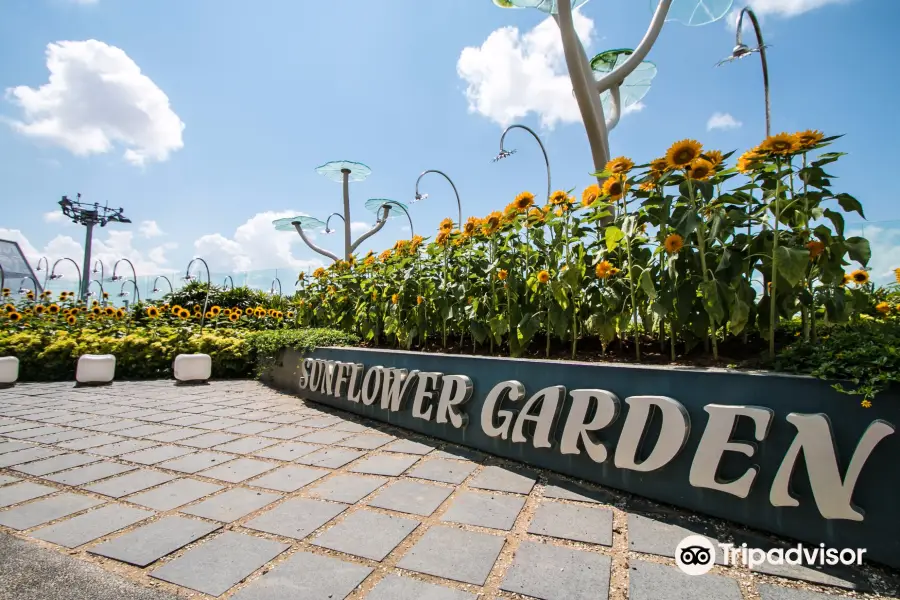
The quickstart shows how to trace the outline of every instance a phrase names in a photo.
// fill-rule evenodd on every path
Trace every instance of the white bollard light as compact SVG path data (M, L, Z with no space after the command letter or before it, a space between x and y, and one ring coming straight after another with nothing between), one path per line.
M116 360L114 355L82 355L78 361L76 371L76 381L83 384L100 383L110 383L114 378L115 372Z
M19 368L19 360L15 357L0 357L0 385L7 385L15 383L17 381Z
M206 354L181 354L176 356L173 369L173 373L176 380L182 382L199 382L208 380L211 376L212 364L211 357Z

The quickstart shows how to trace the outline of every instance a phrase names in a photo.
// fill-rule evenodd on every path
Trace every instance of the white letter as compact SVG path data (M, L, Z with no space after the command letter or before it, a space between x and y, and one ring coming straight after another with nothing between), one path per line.
M423 372L419 374L413 404L412 417L430 421L432 414L432 407L429 402L426 407L426 401L430 401L438 390L439 382L444 374L433 372ZM428 389L430 383L432 389Z
M322 367L320 359L313 359L311 363L310 376L308 384L308 389L313 392L317 391L320 384L320 380L322 373Z
M381 398L381 408L396 412L402 409L410 386L420 371L415 370L410 373L405 369L390 368L385 370Z
M603 463L607 458L608 453L605 445L592 439L591 433L609 426L617 418L619 411L619 399L612 393L604 390L592 389L571 390L572 403L565 424L561 441L560 450L562 454L580 454L579 441L580 439L589 457L597 463ZM589 423L584 422L595 398L597 402L597 407L593 417Z
M465 414L459 408L471 398L473 391L473 385L471 379L464 375L446 375L443 379L436 417L436 423L443 424L450 422L452 426L458 429L466 428L469 416Z
M759 466L753 465L738 479L728 482L718 480L716 474L723 455L727 451L739 452L751 458L756 450L755 444L729 441L737 427L738 416L748 416L754 420L754 436L757 441L762 441L767 436L774 411L767 408L711 404L704 407L709 417L691 466L689 481L692 486L717 490L743 498L748 496L753 482L759 470Z
M334 384L334 388L333 393L334 397L340 397L341 393L341 389L346 380L345 374L345 370L348 366L348 363L338 362L336 365L336 376Z
M515 411L507 410L497 410L498 405L502 404L504 396L508 397L511 402L518 402L525 396L525 389L523 384L514 380L499 383L489 392L484 402L481 414L481 426L484 433L490 437L499 437L504 440L508 437L510 427ZM494 413L496 411L496 416L500 418L499 426L494 426Z
M327 395L332 395L332 388L335 366L336 365L335 361L326 361L324 364L324 374L322 381L321 392Z
M882 420L873 421L865 431L852 456L845 478L841 480L830 422L825 414L805 414L791 413L785 419L797 428L797 433L777 472L770 491L770 501L773 506L798 506L799 502L790 494L789 483L802 448L814 498L820 513L825 519L841 519L859 521L864 519L864 512L852 505L852 496L858 478L869 456L880 441L895 432L894 426Z
M550 436L554 429L560 412L560 402L566 393L566 387L557 385L545 388L533 395L524 405L515 421L511 441L515 443L523 443L527 441L523 431L526 421L535 423L532 439L534 448L551 448ZM538 414L534 416L531 412L536 405L538 409Z
M629 469L641 472L648 472L661 468L674 459L684 446L690 431L690 420L685 407L672 398L661 396L634 396L625 399L629 408L615 453L614 463L617 468ZM662 420L660 432L654 448L648 457L640 464L636 464L636 458L644 437L644 433L650 420L651 410L654 406L661 411Z
M379 393L383 376L384 367L377 366L370 369L366 374L363 381L362 392L362 401L364 405L369 406L375 402Z
M361 373L364 369L364 365L359 363L351 364L351 371L349 376L347 397L350 402L358 403L360 399L361 390L359 386Z
M311 359L307 358L301 362L300 366L300 370L301 374L298 383L299 389L302 390L306 388L308 384L309 380L309 371Z

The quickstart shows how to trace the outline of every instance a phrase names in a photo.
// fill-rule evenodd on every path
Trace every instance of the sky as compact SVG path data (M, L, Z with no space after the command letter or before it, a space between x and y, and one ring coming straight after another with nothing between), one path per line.
M181 272L194 256L203 257L217 275L275 268L287 288L298 272L331 262L308 249L295 233L273 231L271 220L305 213L323 219L341 208L341 186L317 174L314 168L333 159L367 163L373 175L350 187L354 236L367 230L375 219L363 206L369 197L411 202L417 176L427 168L446 171L459 189L465 217L501 209L523 189L541 193L547 182L539 146L521 130L510 132L505 145L518 153L494 164L503 128L516 122L536 129L548 150L554 189L581 189L591 183L591 154L566 72L557 25L536 9L502 10L486 0L366 2L312 2L224 0L0 0L0 238L18 241L34 266L40 257L82 259L84 228L66 221L57 204L62 195L122 208L133 224L111 224L95 232L94 255L109 269L118 258L130 258L140 276ZM849 154L832 167L836 189L859 197L866 209L865 233L875 248L873 276L887 278L900 250L900 216L891 182L899 157L900 122L895 113L897 48L893 26L900 18L897 0L749 0L761 20L769 52L773 131L817 128L828 134L846 134L833 148ZM701 28L668 22L649 56L659 71L646 98L628 110L610 137L611 153L647 163L679 138L696 138L707 148L741 152L764 139L764 104L758 55L716 68L734 46L735 13ZM650 22L653 0L593 0L579 9L574 22L590 56L606 49L636 47ZM409 206L416 234L433 235L441 219L456 214L455 198L447 181L431 174L421 181L427 199ZM394 219L360 249L382 250L411 235L406 220ZM343 236L318 234L315 242L340 254ZM73 280L74 269L63 263L58 271Z

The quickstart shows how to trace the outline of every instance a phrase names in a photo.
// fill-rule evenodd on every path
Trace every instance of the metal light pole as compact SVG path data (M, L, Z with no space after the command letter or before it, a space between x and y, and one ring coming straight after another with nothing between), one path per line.
M160 275L154 279L152 293L156 293L161 290L157 287L157 284L160 279L165 280L169 287L169 294L172 294L174 291L172 283L170 279L164 275Z
M737 25L735 46L730 56L717 63L718 67L738 59L743 58L753 53L759 53L761 60L765 99L766 137L771 135L770 93L766 49L758 19L755 14L748 6L740 11ZM751 48L742 42L742 25L745 14L749 17L753 27L757 41L757 48Z
M131 223L123 214L123 208L113 209L106 206L101 207L98 203L90 204L81 202L81 196L79 192L75 201L71 200L67 196L63 196L59 203L65 216L71 219L74 223L84 225L86 229L83 267L80 272L81 276L79 296L82 300L86 300L89 284L93 229L95 225L106 226L108 222Z
M56 274L55 269L60 262L68 261L74 266L78 275L79 285L85 280L89 278L89 273L83 273L76 262L72 259L67 257L63 257L55 261L51 268L48 278L50 281L62 278L62 274ZM79 297L86 303L87 294L87 290L86 288L81 291ZM89 280L86 286L89 287Z
M453 189L456 199L458 207L458 227L462 228L462 211L460 197L454 182L450 177L440 170L430 169L420 174L416 182L415 197L413 202L417 202L427 198L429 194L420 194L419 189L419 183L424 176L430 173L434 173L443 176L450 184Z
M50 266L47 257L41 257L38 261L35 271L43 271L41 266L43 261L45 273L44 280L42 288L46 288L47 279L49 275Z
M524 125L519 124L515 124L508 127L501 136L500 143L500 153L494 158L493 162L497 162L510 156L516 152L516 150L506 150L504 147L504 141L506 136L511 130L516 128L524 130L532 135L539 145L544 157L547 175L547 194L546 198L548 201L552 193L551 180L551 172L549 160L545 147L540 138L532 129Z

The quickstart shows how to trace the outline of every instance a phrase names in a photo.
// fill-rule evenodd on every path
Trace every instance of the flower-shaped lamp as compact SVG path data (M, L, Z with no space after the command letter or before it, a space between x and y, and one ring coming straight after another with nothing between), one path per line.
M493 0L494 4L502 8L536 8L541 11L555 16L558 12L557 0ZM572 0L572 6L573 10L585 4L589 0Z
M649 61L643 61L632 73L628 75L620 86L621 104L619 108L620 114L629 107L638 103L646 96L657 73L656 65ZM614 49L597 54L590 63L595 79L599 81L602 77L620 67L634 51L630 49ZM607 90L601 96L604 112L608 115L611 110L612 94Z
M733 4L733 0L673 0L665 21L676 21L689 26L702 26L716 21L724 17L730 10ZM655 10L661 0L651 0L651 7Z
M392 208L398 208L408 214L407 206L397 201L388 199L378 198L374 198L366 201L365 206L366 209L376 214L378 218L382 208L386 205L390 206ZM401 217L400 213L393 213L389 212L388 217L390 219Z
M335 182L342 182L346 173L349 182L359 182L365 180L372 172L370 168L366 165L358 162L350 161L333 161L316 168L316 172Z
M299 223L302 229L313 231L325 228L325 223L319 219L309 216L299 216L279 219L272 222L276 230L281 231L296 231L294 223Z

